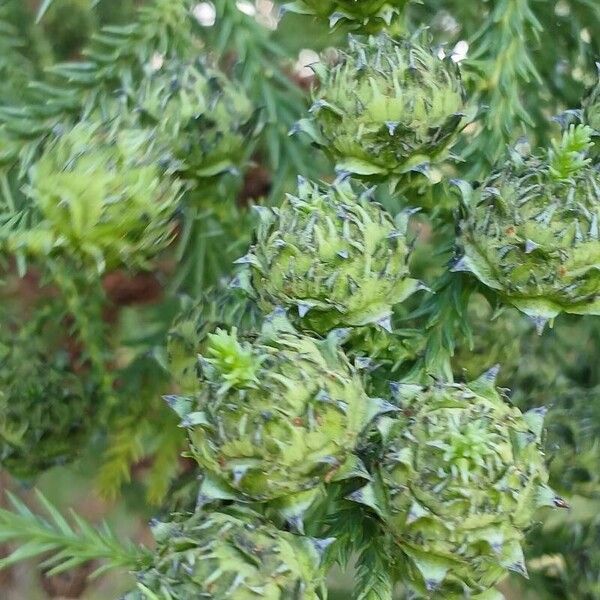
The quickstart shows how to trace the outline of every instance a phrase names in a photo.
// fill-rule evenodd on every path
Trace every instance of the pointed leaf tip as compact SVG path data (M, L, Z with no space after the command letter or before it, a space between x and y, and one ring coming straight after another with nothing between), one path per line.
M377 364L374 360L368 357L356 357L354 361L354 365L357 370L362 371L367 371L374 370Z
M329 22L330 28L334 28L337 24L345 18L344 14L339 12L335 12L330 15Z
M319 555L321 559L329 547L337 540L334 536L329 538L311 538L311 542L313 546Z
M167 404L168 406L172 408L174 406L178 399L178 397L174 395L166 395L162 397L164 398L163 399Z
M562 498L555 493L554 490L547 485L540 485L538 489L537 498L537 507L549 507L570 509L570 505Z
M338 346L346 342L349 338L352 332L352 328L343 328L342 327L331 330L327 336L327 340L328 340L336 346Z
M539 316L532 316L530 318L536 329L537 335L542 335L546 326L549 321L549 319L545 317Z
M333 184L334 186L342 184L349 180L352 174L347 170L336 165L335 169L336 171L336 178Z
M392 321L391 320L391 315L386 315L376 321L376 324L389 333L393 333Z
M363 487L353 492L346 497L346 499L347 499L354 502L361 503L361 504L365 502L365 496L363 491Z
M539 248L538 244L529 239L527 239L525 243L525 253L528 254L534 251Z
M251 254L249 253L233 261L233 264L243 265L246 264L250 264L253 262L253 258Z
M500 371L501 367L498 363L489 369L483 374L483 378L489 382L491 383L495 383L498 375Z
M294 515L287 518L287 522L291 529L301 535L304 535L305 531L303 518L299 515Z
M522 576L526 579L529 579L529 575L528 571L524 562L519 562L514 563L507 566L509 570Z
M312 308L313 307L309 304L303 303L298 303L297 308L300 318L304 318Z
M376 416L392 412L398 412L400 409L393 404L382 398L372 398L374 405L376 411L374 416Z
M388 121L385 123L388 130L390 136L393 136L399 124L400 123L392 121Z
M272 213L271 208L261 205L256 204L251 207L252 211L253 210L260 216L270 216Z
M554 499L554 505L558 508L570 509L571 508L569 503L567 502L562 498L558 496L557 495Z
M450 263L450 272L471 272L471 268L469 259L465 255L456 259Z

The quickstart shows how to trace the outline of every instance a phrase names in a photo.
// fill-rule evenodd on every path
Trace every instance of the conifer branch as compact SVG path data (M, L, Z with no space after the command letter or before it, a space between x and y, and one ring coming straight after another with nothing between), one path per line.
M96 529L75 513L71 513L72 525L41 492L36 491L37 499L48 516L42 516L35 513L11 493L7 493L12 510L0 509L0 543L16 542L21 545L7 556L0 559L0 570L26 560L39 557L44 558L43 567L48 569L48 575L58 574L93 560L101 560L104 564L93 573L97 575L109 569L135 569L146 556L145 550L130 543L119 540L105 523Z
M504 152L506 145L521 136L525 128L533 126L533 120L524 101L525 94L536 94L542 81L533 59L531 49L539 40L542 26L529 5L529 0L493 0L489 14L480 30L471 41L472 52L463 64L469 74L478 102L485 107L481 130L474 143L470 145L465 157L476 165L471 170L476 177L490 169Z

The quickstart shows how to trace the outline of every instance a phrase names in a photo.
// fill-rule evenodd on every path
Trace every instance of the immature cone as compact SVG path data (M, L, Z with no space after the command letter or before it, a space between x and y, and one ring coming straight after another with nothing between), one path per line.
M173 600L190 600L194 598L212 600L318 600L316 589L322 584L321 557L327 541L297 536L278 530L253 513L238 510L231 514L215 512L197 513L184 520L155 524L152 529L158 543L151 564L138 572L138 591L126 597L131 600L166 598Z
M547 486L548 478L540 446L544 411L534 410L524 415L501 398L494 386L495 369L469 385L435 384L429 388L406 384L396 386L396 399L401 411L397 418L384 418L379 424L383 450L375 471L375 482L353 495L353 499L373 506L382 517L401 554L399 561L406 582L420 597L442 599L487 598L488 591L510 570L526 574L521 544L525 530L531 526L535 512L539 506L563 504Z
M600 238L598 221L600 214L600 171L590 167L585 157L590 144L590 128L580 126L566 131L562 140L545 159L513 157L513 162L494 174L478 189L474 190L464 183L460 183L464 205L464 216L460 223L459 251L463 256L454 264L454 270L470 271L483 283L493 289L506 301L543 323L563 312L579 314L600 314Z
M271 336L265 334L252 343L238 339L235 328L228 332L220 330L208 336L204 355L200 357L202 376L202 391L194 397L173 399L172 404L183 418L183 424L188 430L192 454L212 479L216 479L237 497L253 501L268 501L311 490L339 475L341 468L350 465L358 436L378 410L378 404L366 396L360 378L337 347L333 338L320 342L292 331L278 331Z
M95 405L98 401L93 391L87 387L81 374L76 374L70 367L68 354L43 343L39 330L9 335L4 331L0 343L0 470L5 469L18 478L28 479L37 476L50 467L72 461L84 449L93 419ZM61 335L55 329L52 336Z
M247 150L247 140L254 108L240 86L235 86L223 74L199 61L189 64L169 58L159 69L143 81L139 103L146 117L150 117L159 130L163 142L182 163L181 169L191 177L210 178L228 171L234 171L242 166Z
M388 329L393 305L404 300L418 288L418 282L409 277L408 261L410 250L407 240L407 213L400 214L395 221L380 205L370 201L368 192L358 192L346 183L340 183L326 188L301 180L297 196L289 196L281 207L269 210L263 209L255 243L248 255L238 261L249 265L252 288L265 312L279 305L289 310L290 317L299 321L302 327L325 333L338 326L359 326L379 323Z
M137 129L124 129L114 134L103 131L100 126L89 123L81 123L58 137L48 147L31 171L28 193L42 220L34 229L15 233L8 241L10 250L45 256L53 252L64 253L77 260L94 262L99 270L123 266L147 267L148 261L168 245L172 238L171 219L177 205L181 185L164 174L158 165L160 157L154 146L155 138L153 132Z
M316 90L310 118L300 122L297 127L308 134L337 164L337 169L355 176L381 181L390 179L394 181L411 172L426 173L430 163L444 158L465 119L465 94L457 65L450 60L440 58L436 50L418 39L396 41L384 33L363 43L351 37L348 53L342 55L339 63L329 66L322 62L314 66L321 83Z
M399 14L409 0L296 0L285 5L285 8L293 12L315 15L329 19L331 25L343 24L353 29L359 29L365 32L372 32L377 31L390 24L395 16Z

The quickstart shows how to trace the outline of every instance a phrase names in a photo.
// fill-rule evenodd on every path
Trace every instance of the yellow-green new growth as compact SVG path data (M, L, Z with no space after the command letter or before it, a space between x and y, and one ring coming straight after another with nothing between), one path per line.
M544 410L534 410L524 415L505 401L494 387L495 369L468 385L435 384L428 388L407 384L393 386L400 413L394 418L384 417L378 425L381 441L381 454L373 469L374 482L352 495L352 499L372 506L382 519L399 552L398 563L404 579L420 598L451 600L494 597L491 588L511 570L524 575L526 571L521 543L538 507L564 505L547 485L548 476L541 449Z
M126 596L130 600L190 600L194 598L210 600L318 600L317 589L322 585L323 575L321 565L323 552L329 541L298 536L278 530L252 512L238 509L228 514L217 512L198 513L165 523L155 523L152 529L158 544L151 563L137 573L138 591Z
M213 334L208 335L205 363L213 368L224 381L222 393L231 387L241 388L250 387L256 387L258 383L257 376L262 357L258 357L254 354L251 344L247 342L242 342L238 340L236 328L232 328L231 333L219 329Z
M31 169L27 192L41 220L34 229L16 232L6 240L12 252L24 251L35 256L55 254L63 254L76 261L95 265L99 271L122 266L145 267L148 261L166 247L172 239L172 217L176 207L180 191L180 184L164 174L159 166L160 155L154 146L155 138L152 131L126 129L113 134L94 124L81 123L57 137Z
M442 59L426 41L417 39L395 40L384 33L365 42L351 39L349 49L335 65L320 63L314 67L321 82L315 92L310 118L300 122L298 128L303 131L336 162L338 170L360 177L381 181L390 180L394 181L412 172L427 172L430 163L444 159L465 119L466 104L465 93L457 66L449 59Z
M588 164L587 153L591 129L579 125L568 130L546 157L522 159L518 157L494 174L477 189L459 181L463 199L463 216L459 224L459 259L454 266L454 270L470 271L483 283L494 290L506 301L543 323L563 312L579 314L600 314L600 238L598 222L600 215L600 172Z
M400 214L395 221L381 206L371 200L369 191L356 189L346 182L323 187L301 179L297 196L289 196L279 209L261 209L261 222L258 227L255 244L247 255L237 262L248 264L250 287L266 312L277 306L289 309L290 318L298 321L302 327L324 334L336 327L379 324L388 329L392 307L406 298L419 288L418 282L409 276L408 260L410 253L407 231L408 213Z

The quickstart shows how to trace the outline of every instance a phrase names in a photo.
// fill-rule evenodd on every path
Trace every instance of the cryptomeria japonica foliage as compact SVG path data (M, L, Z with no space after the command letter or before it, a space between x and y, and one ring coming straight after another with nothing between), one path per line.
M123 574L121 594L132 600L250 600L403 599L600 598L600 478L600 351L600 90L594 61L600 59L600 7L588 0L487 0L474 5L457 0L198 1L0 0L0 295L0 480L9 487L0 512L0 570L34 558L47 577L72 570L101 576L108 568ZM129 512L130 524L152 517L144 545L105 525L96 527L74 513L67 519L50 500L68 472ZM39 484L34 509L22 490Z

